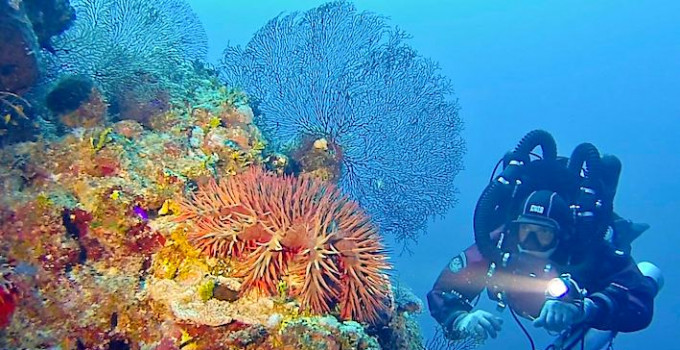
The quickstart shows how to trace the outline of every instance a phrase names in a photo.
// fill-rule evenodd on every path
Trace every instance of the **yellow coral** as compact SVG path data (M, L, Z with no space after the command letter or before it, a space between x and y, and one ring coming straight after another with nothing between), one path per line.
M48 208L53 204L50 198L44 193L40 193L36 198L36 203L39 209L43 209L43 210Z
M106 143L112 141L110 134L113 130L113 128L109 127L105 129L100 133L90 138L90 143L92 147L95 151L98 151L102 149Z
M278 325L278 329L277 333L282 334L289 325L293 322L301 318L306 317L310 317L311 314L304 312L300 312L300 309L296 307L292 308L288 308L282 315L282 319Z
M208 279L200 285L199 284L198 291L197 291L201 300L206 301L212 298L213 296L215 285L215 280L211 279Z
M213 258L207 258L206 262L210 268L210 274L214 276L220 276L224 277L232 275L235 267L233 262L229 260Z
M160 278L169 279L183 280L199 278L210 272L210 268L205 257L197 250L190 245L187 240L182 228L180 227L173 231L164 247L158 252L154 260L154 275Z
M325 151L329 150L328 149L328 142L325 138L321 138L314 141L313 145L315 149Z
M213 116L212 116L209 121L209 125L208 123L209 129L212 129L217 127L221 125L221 120L219 117Z

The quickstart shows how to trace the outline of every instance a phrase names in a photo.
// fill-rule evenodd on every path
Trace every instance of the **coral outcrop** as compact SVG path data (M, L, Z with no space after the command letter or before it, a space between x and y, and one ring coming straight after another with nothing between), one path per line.
M68 134L52 141L27 142L9 146L0 153L0 189L7 195L0 197L0 253L14 262L4 270L4 299L0 312L6 320L0 341L0 347L42 349L51 347L105 349L120 346L131 349L254 349L309 349L323 345L330 349L379 348L385 334L374 329L396 326L401 315L388 282L389 266L375 226L359 206L332 184L313 176L280 175L265 170L265 141L254 124L254 113L238 93L224 88L202 92L196 105L179 105L151 116L147 127L131 120L106 122L104 109L89 109L93 118L104 124L76 123Z
M0 91L21 94L31 88L38 78L40 71L38 56L39 47L37 39L31 27L31 23L23 9L20 2L2 1L0 5Z

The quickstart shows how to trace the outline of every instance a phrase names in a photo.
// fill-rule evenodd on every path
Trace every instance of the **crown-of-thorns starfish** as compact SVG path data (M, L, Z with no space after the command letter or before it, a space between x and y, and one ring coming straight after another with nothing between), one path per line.
M390 286L387 272L390 268L385 250L377 233L377 228L356 202L350 200L335 186L309 176L279 176L256 167L252 167L243 173L217 182L212 180L187 199L179 199L181 212L174 220L192 224L187 237L194 246L211 256L232 258L239 262L239 276L243 278L242 292L255 288L273 295L277 293L277 286L281 280L298 281L289 285L289 293L298 298L303 308L319 314L328 313L337 305L342 318L374 323L389 310Z

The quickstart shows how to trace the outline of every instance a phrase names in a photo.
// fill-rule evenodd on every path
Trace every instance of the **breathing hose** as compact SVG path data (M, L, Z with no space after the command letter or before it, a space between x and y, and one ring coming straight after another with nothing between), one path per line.
M505 222L508 218L497 213L503 213L511 201L502 199L513 198L517 192L517 188L522 184L520 177L522 173L522 167L530 162L530 154L536 147L541 146L544 160L555 160L557 153L556 144L552 136L544 130L534 130L524 136L513 151L506 158L503 170L500 175L490 182L484 190L477 203L474 214L473 224L476 242L482 254L494 260L501 257L502 252L494 244L490 233Z

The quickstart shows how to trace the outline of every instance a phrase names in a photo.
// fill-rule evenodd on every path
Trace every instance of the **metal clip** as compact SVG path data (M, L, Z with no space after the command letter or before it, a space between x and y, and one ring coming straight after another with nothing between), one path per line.
M503 267L507 267L508 266L508 262L510 258L510 254L511 253L507 252L503 254L502 259L502 265Z
M496 296L498 299L497 305L496 308L498 312L501 312L506 309L507 305L505 301L504 300L504 292L498 292Z
M492 277L495 272L496 268L496 264L492 262L487 272L487 276L488 278Z

